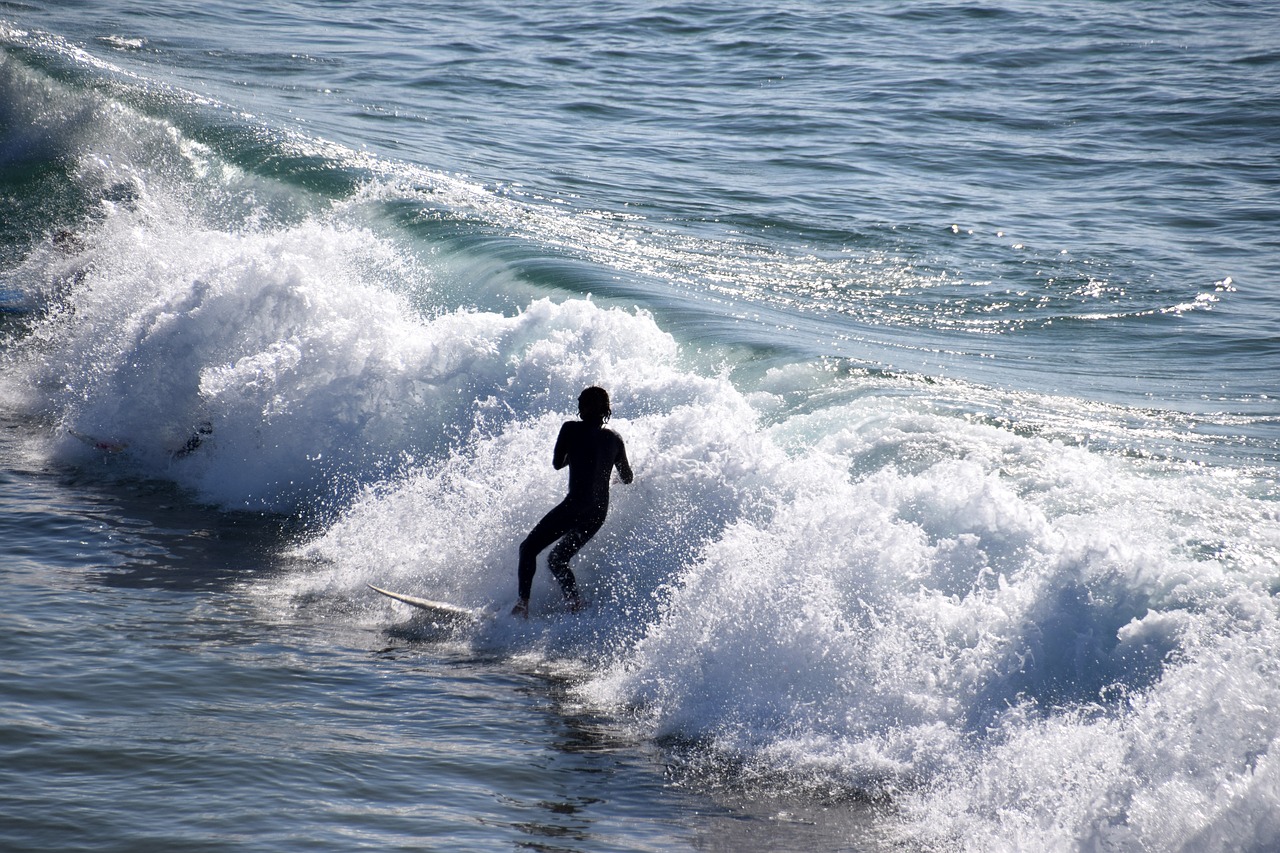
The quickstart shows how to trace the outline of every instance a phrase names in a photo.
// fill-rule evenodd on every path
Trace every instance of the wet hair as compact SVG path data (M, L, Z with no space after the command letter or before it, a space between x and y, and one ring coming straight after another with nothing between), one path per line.
M611 406L607 391L597 386L592 386L583 390L578 398L579 412L584 420L592 421L607 422L611 415Z

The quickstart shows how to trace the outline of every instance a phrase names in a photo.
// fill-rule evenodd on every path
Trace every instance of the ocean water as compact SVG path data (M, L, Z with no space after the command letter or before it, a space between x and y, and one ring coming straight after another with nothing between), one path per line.
M7 850L1273 850L1280 842L1280 431L1280 11L1262 3L602 3L62 2L0 2L0 572L0 846ZM606 385L637 476L574 567L593 607L568 616L541 569L528 623L512 619L516 544L565 488L549 448L586 384ZM368 582L483 609L493 615L460 629L436 626L366 589Z

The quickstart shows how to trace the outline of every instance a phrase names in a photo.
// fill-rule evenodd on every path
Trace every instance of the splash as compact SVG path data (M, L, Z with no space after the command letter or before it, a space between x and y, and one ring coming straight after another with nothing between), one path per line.
M1274 659L1277 651L1276 560L1280 531L1274 509L1245 475L1107 454L952 416L929 394L905 394L866 377L845 380L844 402L790 417L778 416L774 392L744 393L723 377L711 379L638 356L661 335L607 376L622 392L618 425L635 452L637 485L621 489L605 533L582 554L579 569L598 610L569 629L558 619L543 629L547 659L578 658L577 698L661 742L694 743L703 760L756 784L817 793L853 792L891 802L906 837L948 848L1004 849L1147 846L1222 849L1241 839L1274 839L1271 746L1276 739ZM563 487L542 459L559 417L552 411L511 418L450 458L368 491L348 515L305 551L323 567L292 579L290 588L358 598L360 583L390 577L403 586L481 606L510 599L514 582L514 545ZM789 395L814 376L788 367L761 383ZM527 636L496 629L473 640L527 652ZM536 608L555 613L552 585L544 578ZM598 323L597 308L578 305L578 318Z

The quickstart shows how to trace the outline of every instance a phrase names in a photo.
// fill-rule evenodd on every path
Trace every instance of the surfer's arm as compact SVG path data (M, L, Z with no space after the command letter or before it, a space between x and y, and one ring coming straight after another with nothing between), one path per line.
M634 478L626 453L625 444L619 437L618 442L618 453L615 465L624 484L630 484Z
M572 443L572 422L566 422L562 426L553 451L553 467L557 470L562 469L568 465L569 461L569 450Z

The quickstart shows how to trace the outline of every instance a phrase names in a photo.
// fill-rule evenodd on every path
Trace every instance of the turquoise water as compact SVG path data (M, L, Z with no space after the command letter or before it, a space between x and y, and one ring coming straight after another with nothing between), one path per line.
M1280 15L1261 4L688 4L382 3L28 3L0 5L0 287L5 661L0 689L0 836L6 849L888 849L1268 849L1276 844L1276 656L1280 652L1277 368ZM514 597L514 546L564 488L545 460L580 388L606 384L637 475L576 567L594 609L568 619L540 571L528 625L499 615L472 628L441 632L365 589L371 582L504 614Z

